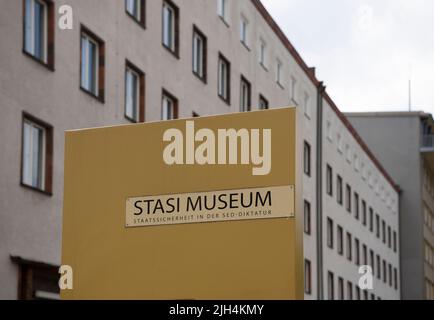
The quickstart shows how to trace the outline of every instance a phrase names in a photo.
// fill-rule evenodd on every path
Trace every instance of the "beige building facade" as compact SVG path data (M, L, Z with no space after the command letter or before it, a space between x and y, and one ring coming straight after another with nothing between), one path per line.
M0 157L0 169L3 177L0 183L0 298L55 298L56 268L60 263L63 186L64 130L230 113L275 107L298 106L298 128L297 155L299 170L303 170L302 188L305 223L304 247L305 253L305 298L310 299L378 299L400 299L399 248L394 249L387 245L399 231L398 188L340 112L315 76L315 70L307 65L259 1L247 0L134 1L34 0L14 1L0 0L0 29L2 44L0 55L0 89L1 113L0 137L3 151ZM357 292L358 265L371 264L374 270L374 288L365 294ZM74 28L65 30L58 28L59 10L64 5L71 5ZM366 204L367 220L372 206L374 220L379 217L379 238L361 221L363 200ZM372 250L375 259L363 259L364 245L368 256ZM327 194L327 181L334 191ZM349 213L345 205L349 198L351 208ZM338 190L343 190L339 200L336 196ZM327 175L329 166L332 170L329 181ZM328 245L328 236L333 239L333 245ZM378 267L381 279L375 277Z

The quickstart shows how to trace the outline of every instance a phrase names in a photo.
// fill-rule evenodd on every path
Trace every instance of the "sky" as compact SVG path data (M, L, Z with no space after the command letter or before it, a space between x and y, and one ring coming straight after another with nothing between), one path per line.
M428 0L261 0L308 65L316 67L317 78L325 83L329 94L341 110L345 112L370 111L409 111L409 82L411 78L411 110L434 113L434 1Z

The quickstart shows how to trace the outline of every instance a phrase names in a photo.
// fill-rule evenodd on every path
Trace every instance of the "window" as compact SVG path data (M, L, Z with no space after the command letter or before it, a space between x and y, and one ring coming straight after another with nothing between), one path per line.
M393 235L393 250L396 254L397 250L397 234L394 230Z
M355 239L355 263L358 267L360 264L360 242L356 237Z
M374 218L373 209L371 208L369 208L369 228L370 232L374 232Z
M333 171L330 165L327 165L326 172L326 187L327 193L329 196L333 196Z
M228 20L228 0L218 0L218 9L217 7L218 14L227 24Z
M339 255L343 255L343 230L341 226L338 226L337 229L337 247L338 253Z
M240 25L240 39L242 44L248 48L248 20L244 17L242 15Z
M200 79L205 82L207 77L207 39L204 35L198 28L194 26L193 29L193 73Z
M333 249L333 236L334 238L333 231L333 221L329 218L327 218L327 244L329 248Z
M347 300L353 300L353 287L352 283L348 281L347 284Z
M163 3L163 46L166 48L176 56L179 57L179 9L172 1L166 0Z
M372 274L375 275L375 262L374 258L375 254L374 254L373 250L370 250L370 265L372 269Z
M394 287L396 291L398 288L398 275L397 268L394 268Z
M261 110L265 110L269 109L269 105L268 101L264 96L260 95L259 98L259 109Z
M54 68L54 31L55 27L54 6L53 2L48 0L24 0L24 52L28 54L35 59L52 69Z
M363 243L362 249L363 261L363 265L367 265L368 264L367 255L367 246L364 244Z
M354 193L354 205L355 219L358 220L359 220L359 195L356 193Z
M267 46L265 41L261 39L260 38L259 44L260 42L259 49L259 61L260 65L266 69L268 68L266 66L267 62L267 57L266 52Z
M387 283L387 265L385 260L382 261L383 265L383 282L386 283Z
M230 104L230 64L227 59L225 59L220 53L219 57L218 68L218 93L219 97L223 99L226 103Z
M19 273L18 294L18 299L23 300L60 300L59 284L58 286L59 279L58 266L42 264L42 263L26 260L20 257L13 256L10 260L18 266Z
M333 273L329 271L328 274L328 279L327 277L328 285L328 300L334 300L334 275Z
M365 227L367 223L367 208L366 201L364 200L362 200L362 223Z
M277 60L276 65L276 81L279 86L283 87L282 82L282 70L283 66L281 61L279 60Z
M351 205L352 193L351 188L347 183L346 188L346 208L347 212L351 213Z
M88 30L82 27L81 38L81 89L95 97L103 101L104 99L104 65L105 61L104 54L105 50L103 41L98 38Z
M311 294L312 290L311 273L311 263L310 261L306 259L305 262L305 268L304 273L305 271L304 277L304 281L305 293L307 294Z
M343 186L342 177L338 175L337 180L337 200L338 204L342 205L343 203Z
M377 278L380 279L381 279L381 260L379 255L376 256L377 273Z
M386 224L384 220L382 220L382 240L385 245L386 243Z
M145 27L145 9L146 5L145 4L146 0L125 0L125 6L127 14L130 16L143 27Z
M310 144L305 141L304 144L304 173L308 176L310 177L311 175L311 148Z
M388 248L391 249L392 247L392 233L391 228L392 227L388 226L387 230L388 232L387 231L388 238L387 236Z
M345 299L344 292L344 282L343 278L339 277L338 282L338 300L343 300Z
M392 276L393 278L392 271L392 265L390 264L388 264L388 272L389 286L392 287L393 285L393 280Z
M311 206L309 202L308 201L304 201L304 232L308 235L312 234L311 233Z
M292 76L291 79L291 99L294 104L297 105L296 94L297 86L297 82L296 78Z
M23 116L22 151L22 161L21 184L26 187L27 187L50 194L52 191L52 172L53 150L53 130L51 126L24 112Z
M168 120L177 119L178 117L178 101L174 96L167 92L167 91L163 90L162 103L162 120Z
M309 119L311 118L310 98L308 93L305 92L304 96L303 105L304 112L305 116Z
M379 240L380 236L380 219L378 214L376 214L376 236Z
M145 100L144 102L145 93L144 74L137 68L133 65L127 61L126 65L125 76L125 117L130 120L134 122L144 122Z
M347 259L350 261L352 261L352 238L351 234L347 232L346 237L346 247Z
M246 112L251 110L251 87L250 82L249 82L242 76L241 75L240 98L240 111L242 112Z

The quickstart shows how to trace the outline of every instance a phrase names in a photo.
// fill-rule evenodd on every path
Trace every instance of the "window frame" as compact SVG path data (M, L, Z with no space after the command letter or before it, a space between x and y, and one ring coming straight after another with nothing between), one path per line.
M81 24L80 33L80 89L84 92L100 101L101 103L105 102L105 51L105 45L104 41L86 27ZM95 75L97 88L96 93L86 88L82 82L83 78L83 37L87 38L91 42L95 43L97 50L96 56L95 71Z
M311 260L305 259L304 268L304 288L305 294L312 294L312 271L311 269L312 265L310 261Z
M304 174L309 177L311 177L311 146L305 139L304 143L303 156L303 166Z
M248 112L252 110L251 103L251 98L252 92L251 83L242 75L241 74L240 87L240 112ZM247 105L245 105L245 98L246 98L244 94L246 92L247 94ZM246 88L246 91L243 89Z
M138 17L129 11L128 6L127 4L129 0L125 0L125 11L128 16L135 22L140 26L145 29L146 29L146 0L131 0L132 1L137 1L139 4L139 8L138 13L139 17Z
M328 195L332 197L333 195L333 168L328 164L327 163L326 170L326 191Z
M338 204L342 206L343 204L343 180L341 176L339 175L337 175L337 194L337 200Z
M193 29L192 50L192 70L193 74L203 82L206 84L207 82L207 59L208 49L207 38L201 30L195 25L193 25ZM196 37L198 37L202 42L201 59L195 58L196 56L196 45L195 47L196 41ZM202 70L202 76L199 71L195 70L197 67L194 62L198 62L201 61Z
M44 121L43 121L24 111L23 111L22 115L21 146L21 153L20 184L21 186L41 193L49 196L53 195L52 190L53 192L53 130L54 132L53 126ZM44 138L43 158L42 162L43 168L43 172L42 173L44 181L42 188L25 183L24 174L24 149L25 141L24 131L26 121L34 124L44 130Z
M179 102L177 98L168 91L164 89L162 90L161 109L161 117L162 121L167 121L179 119ZM169 119L164 119L164 112L163 107L164 109L164 99L166 98L170 100L171 100L173 108L173 117Z
M165 49L172 54L178 59L180 58L179 52L180 44L180 24L179 19L180 15L178 6L174 2L170 0L163 0L162 5L162 44ZM168 7L172 12L174 21L173 22L172 30L171 34L173 34L173 39L172 39L173 44L166 44L165 41L166 34L165 33L165 8Z
M266 99L261 93L259 96L259 107L258 105L259 110L269 110L269 103L268 99Z
M146 85L145 80L145 75L143 71L142 71L128 60L126 60L125 67L125 73L124 96L124 115L126 119L134 123L141 123L145 122L145 111L146 107L145 96ZM127 113L127 78L126 80L128 70L129 70L136 75L138 80L137 87L137 99L137 119L131 118Z
M307 235L311 235L311 205L309 201L305 200L304 201L304 233Z
M55 71L55 31L56 27L55 8L55 3L51 0L29 0L29 1L41 3L45 8L44 15L44 28L43 32L44 34L42 42L43 42L43 57L42 59L36 56L36 54L29 51L26 44L27 40L26 21L26 16L27 0L23 0L22 5L22 10L23 19L22 24L23 28L22 37L22 52L27 56L36 62L42 65L51 71ZM35 39L33 34L32 39L33 47ZM32 24L32 31L35 25ZM32 11L32 16L34 16L34 11Z
M218 69L217 78L218 76L217 91L218 95L226 104L230 105L231 95L231 65L229 61L225 57L222 53L219 53L218 62ZM223 78L223 73L221 69L221 65L222 65L226 66L225 71L226 69L226 73L224 77ZM223 96L221 90L225 91L227 97ZM224 79L225 86L226 88L221 87L223 81Z

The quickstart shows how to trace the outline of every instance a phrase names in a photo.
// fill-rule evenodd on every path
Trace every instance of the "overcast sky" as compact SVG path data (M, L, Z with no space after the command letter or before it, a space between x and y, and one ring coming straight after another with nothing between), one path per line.
M429 0L261 0L309 66L316 66L318 79L325 82L329 94L342 111L385 111L408 110L409 102L409 79L412 78L412 100L413 110L421 110L434 113L434 1Z

